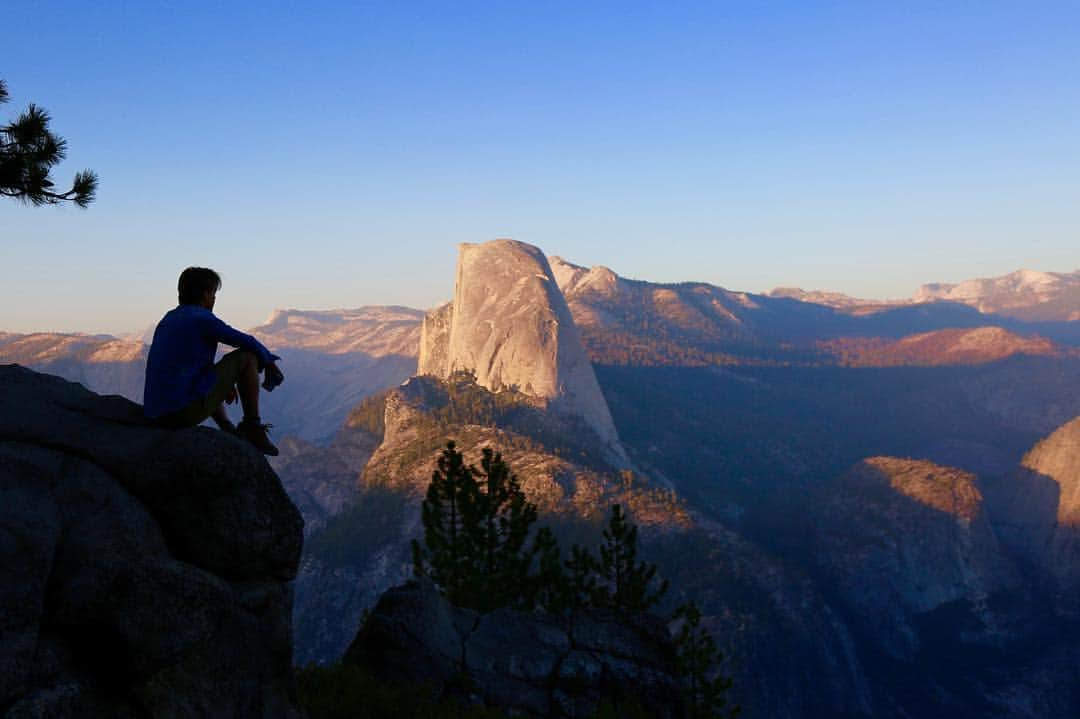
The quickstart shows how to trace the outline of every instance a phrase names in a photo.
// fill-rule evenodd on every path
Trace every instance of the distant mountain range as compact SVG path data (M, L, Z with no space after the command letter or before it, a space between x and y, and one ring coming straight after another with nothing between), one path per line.
M275 310L265 323L249 330L267 346L315 351L327 354L342 354L358 352L373 358L392 356L413 357L418 355L419 323L424 315L423 311L397 306L315 311L290 310Z
M908 300L868 300L855 298L839 293L824 291L807 291L797 288L777 288L766 294L772 297L783 297L851 311L870 312L903 305L948 302L960 303L974 308L982 313L1035 322L1072 321L1080 320L1080 269L1070 273L1041 272L1030 270L1020 270L1000 277L973 279L957 283L934 283L922 285Z
M812 301L790 297L796 291L779 291L767 296L736 292L703 283L660 284L622 278L606 267L583 268L553 256L551 266L594 362L621 365L687 365L744 364L748 362L828 363L837 360L836 347L877 341L878 352L861 356L861 364L885 366L904 364L967 364L996 360L1018 354L1049 354L1080 345L1080 323L1072 321L1029 321L987 313L958 302L897 303L868 305L841 295L806 295ZM930 338L927 334L944 330L973 330L995 327L1005 331L953 332ZM1030 305L1031 315L1062 314L1056 310L1040 313L1037 305ZM1057 303L1063 294L1042 295ZM1023 294L1024 301L1035 301L1031 295Z

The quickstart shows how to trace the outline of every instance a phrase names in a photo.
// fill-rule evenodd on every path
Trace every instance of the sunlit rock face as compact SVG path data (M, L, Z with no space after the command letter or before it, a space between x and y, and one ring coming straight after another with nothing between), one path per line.
M1080 416L1064 425L1034 447L1023 459L1023 466L1053 479L1058 485L1060 490L1057 517L1058 524L1062 526L1080 527Z
M477 384L495 391L513 386L525 394L547 400L554 411L584 419L618 460L625 459L614 424L566 302L543 252L534 246L510 240L495 240L484 244L460 244L454 302L428 316L423 325L418 373L445 378L458 371L475 372Z
M425 317L422 324L417 374L444 377L448 373L450 342L450 333L454 315L454 302L449 302L429 312Z
M1026 454L1018 471L993 483L995 526L1003 541L1033 568L1046 574L1061 597L1075 597L1080 589L1080 416L1059 428L1037 444ZM1070 603L1075 611L1075 603L1073 599Z

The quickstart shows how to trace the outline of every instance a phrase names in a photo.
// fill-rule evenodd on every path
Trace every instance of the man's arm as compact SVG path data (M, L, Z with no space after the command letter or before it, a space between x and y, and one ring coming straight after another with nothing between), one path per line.
M257 356L260 371L280 358L272 353L260 342L254 337L233 328L217 317L212 313L207 311L203 331L205 336L230 346L250 351Z

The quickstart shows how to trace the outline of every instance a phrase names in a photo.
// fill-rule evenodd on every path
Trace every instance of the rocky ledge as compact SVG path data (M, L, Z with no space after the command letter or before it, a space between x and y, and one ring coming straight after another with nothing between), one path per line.
M516 716L543 717L591 717L603 701L622 715L633 706L658 719L682 716L683 707L676 671L675 647L664 621L654 615L595 610L580 611L564 616L500 609L484 615L450 605L429 581L411 581L384 593L344 657L344 662L358 665L384 680L428 687L434 693L511 711Z
M116 396L101 397L76 384L11 364L0 367L0 712L7 717L300 717L292 677L291 586L300 558L303 521L263 457L238 439L202 427L170 432L145 425L140 406Z

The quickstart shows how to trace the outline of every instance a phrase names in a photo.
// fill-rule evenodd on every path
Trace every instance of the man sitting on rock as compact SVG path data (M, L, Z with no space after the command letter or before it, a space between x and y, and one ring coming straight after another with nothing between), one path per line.
M212 312L222 280L216 272L208 268L190 267L181 272L178 284L179 305L165 315L156 327L147 360L144 393L144 413L163 426L175 428L195 426L211 416L220 429L244 438L265 454L277 456L278 450L267 437L268 425L262 424L259 415L259 373L265 370L264 388L269 392L285 379L275 363L279 358L252 336L234 329L218 318ZM229 420L224 404L235 402L238 393L245 417L237 427ZM219 342L239 348L223 356L215 365L214 360Z

